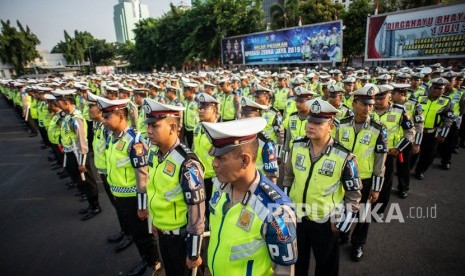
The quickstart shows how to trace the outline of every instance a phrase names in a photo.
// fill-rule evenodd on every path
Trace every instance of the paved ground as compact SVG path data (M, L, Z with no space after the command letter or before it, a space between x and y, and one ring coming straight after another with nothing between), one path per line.
M114 211L102 190L99 195L103 213L89 221L81 222L77 211L87 205L78 201L73 195L75 190L69 191L52 170L46 159L47 150L39 150L40 138L29 138L12 110L0 98L0 249L0 274L8 275L124 275L138 259L135 245L118 254L113 253L112 246L105 241L107 235L119 231ZM465 210L463 206L465 194L465 148L458 155L454 155L452 169L448 172L442 171L435 165L428 172L424 181L412 181L411 192L406 200L400 200L394 193L391 201L400 203L400 209L405 219L404 223L395 222L372 225L366 250L366 257L361 263L352 263L349 258L349 246L341 247L340 275L465 275L465 255L462 250L465 245Z

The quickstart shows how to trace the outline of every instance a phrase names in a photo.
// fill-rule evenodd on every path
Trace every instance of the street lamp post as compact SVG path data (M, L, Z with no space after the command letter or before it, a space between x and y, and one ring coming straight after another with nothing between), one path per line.
M91 72L95 71L93 70L93 66L92 57L90 49L94 47L92 46L88 46L89 58L89 64Z

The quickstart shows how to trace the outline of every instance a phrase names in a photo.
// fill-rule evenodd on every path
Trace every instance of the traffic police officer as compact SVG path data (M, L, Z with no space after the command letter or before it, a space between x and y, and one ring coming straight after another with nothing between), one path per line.
M379 196L378 203L382 205L377 212L382 215L389 201L391 192L394 173L394 164L400 153L413 141L415 134L413 126L413 123L405 109L404 106L391 103L391 90L394 90L393 86L400 88L406 88L408 85L397 84L393 83L392 85L379 85L380 93L375 94L375 100L374 111L372 114L373 118L382 123L386 127L387 133L387 138L388 153L385 164L384 184Z
M193 138L194 130L199 121L198 104L195 100L195 90L198 86L196 83L184 82L184 106L185 108L183 112L183 118L184 136L186 143L187 147L192 147L193 143Z
M339 269L339 246L338 233L349 231L352 220L358 211L361 195L360 191L361 187L355 156L350 151L333 140L330 135L331 131L334 126L334 118L339 111L327 102L318 98L307 102L311 111L306 128L306 136L295 140L292 147L290 156L286 163L286 172L284 180L284 187L290 188L289 195L296 207L297 218L302 219L297 228L299 256L296 266L296 275L308 275L310 260L310 249L314 251L316 262L315 275L338 275ZM342 217L336 218L339 214Z
M278 156L281 156L281 152L284 141L284 134L283 121L282 116L278 110L271 106L271 90L257 83L254 88L254 96L255 102L259 104L267 107L267 109L261 111L261 116L267 121L267 125L264 130L264 131L271 139L276 145L278 152Z
M148 174L147 157L148 147L140 135L140 133L136 133L128 124L127 120L128 114L128 105L129 99L110 100L103 98L98 98L97 102L102 111L104 119L104 127L110 131L107 140L107 148L105 154L105 164L107 171L107 180L115 200L116 208L122 221L124 226L123 230L127 229L128 233L132 235L138 250L141 260L129 271L128 275L141 275L148 267L156 269L158 258L158 252L156 249L154 240L147 230L147 194L146 187L148 180Z
M239 100L238 95L234 94L230 79L228 78L223 78L218 81L218 83L221 87L222 90L222 94L218 95L218 97L221 103L220 107L221 121L227 121L234 120L239 118L240 108Z
M145 113L142 109L143 100L148 96L149 89L147 88L134 88L134 95L133 100L134 98L134 103L136 104L138 112L137 121L137 125L136 130L141 133L142 138L147 138L147 126L144 122L145 118Z
M353 93L354 99L353 103L354 117L349 117L341 120L334 139L350 150L357 157L359 173L362 184L362 196L361 201L363 204L370 203L375 203L378 199L384 181L385 163L387 152L387 139L386 128L378 121L371 118L374 102L374 95L380 91L376 85L368 84ZM361 261L364 255L363 246L366 242L368 234L369 223L363 222L358 222L355 227L351 236L351 242L352 246L351 257L354 261ZM348 241L348 235L341 235L341 242L342 244ZM358 217L364 219L359 213Z
M277 75L278 79L277 86L274 90L273 95L274 99L273 103L273 107L280 111L281 115L282 113L283 115L286 104L286 101L288 97L289 91L289 90L286 86L286 78L284 74L279 74Z
M147 189L150 213L154 233L158 234L160 250L164 264L166 275L188 275L188 269L198 267L202 262L200 252L202 237L204 231L205 197L203 168L197 156L189 149L180 143L179 134L180 113L185 108L161 104L150 99L145 99L144 106L146 113L147 135L151 142L157 146L158 150L149 156L149 167L150 179Z
M279 176L277 157L277 153L276 146L273 140L269 137L265 131L262 131L257 134L259 144L256 161L256 167L270 180L274 183L276 183ZM260 117L262 112L270 107L263 105L261 105L246 97L241 97L241 118Z
M391 83L394 89L392 92L392 100L394 104L401 105L404 107L408 115L412 120L415 132L415 136L412 142L406 146L402 152L401 157L396 158L396 164L398 180L398 193L400 198L406 198L408 194L410 179L410 172L412 165L412 155L418 154L420 150L420 146L423 134L424 120L422 107L413 97L407 98L409 84L399 84ZM402 134L403 130L399 127L399 138Z
M424 179L424 173L432 163L436 154L438 143L444 143L446 137L448 136L449 130L453 122L454 116L451 101L448 97L442 96L444 92L445 86L448 81L443 78L436 78L431 80L432 84L427 96L420 96L418 100L424 111L424 115L425 121L424 126L422 143L417 165L415 171L415 177L419 180Z
M211 153L214 157L213 167L221 185L214 193L209 203L210 213L210 241L208 249L208 265L212 275L273 275L273 263L280 265L289 266L295 263L297 259L297 244L295 215L288 197L259 171L255 165L258 149L257 133L261 132L267 124L263 118L257 117L230 122L216 123L203 122L204 128L212 141L213 147Z

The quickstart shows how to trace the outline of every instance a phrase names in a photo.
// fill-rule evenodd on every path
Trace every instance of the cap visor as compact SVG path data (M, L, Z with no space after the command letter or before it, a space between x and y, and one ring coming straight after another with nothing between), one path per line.
M209 152L209 155L212 156L217 157L225 154L233 150L237 145L230 145L220 148L218 148L212 147Z
M307 119L309 122L316 123L321 123L326 122L332 119L330 118L324 118L318 117L314 117L310 115Z

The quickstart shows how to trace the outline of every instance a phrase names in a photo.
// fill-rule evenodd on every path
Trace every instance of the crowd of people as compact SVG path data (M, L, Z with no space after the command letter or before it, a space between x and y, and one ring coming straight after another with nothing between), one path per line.
M42 149L49 149L49 159L60 178L70 179L67 184L89 206L78 211L83 221L92 219L101 213L97 190L103 188L116 212L120 228L106 238L118 252L135 243L141 259L127 275L152 274L163 267L166 275L187 275L193 271L201 275L271 275L278 266L294 267L288 272L307 276L310 266L310 253L315 254L315 275L339 275L339 247L350 242L352 261L363 261L369 228L366 209L376 210L369 215L383 219L397 177L397 186L395 191L400 199L407 199L411 176L423 181L435 157L439 155L443 171L451 169L453 154L465 145L465 129L461 124L465 111L464 70L434 64L429 66L394 68L340 68L279 68L276 73L259 69L203 71L120 75L41 78L0 80L0 91L33 137L40 135Z

